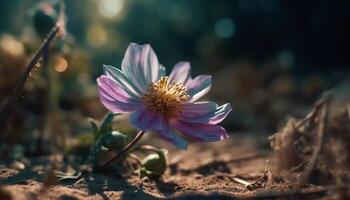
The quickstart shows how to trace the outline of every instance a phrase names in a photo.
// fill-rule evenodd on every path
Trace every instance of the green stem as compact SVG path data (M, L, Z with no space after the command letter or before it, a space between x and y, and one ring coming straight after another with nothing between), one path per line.
M141 130L129 144L121 151L117 154L111 159L106 162L98 167L97 166L97 170L103 169L104 168L111 164L113 162L121 156L129 151L131 148L132 147L141 139L145 132Z

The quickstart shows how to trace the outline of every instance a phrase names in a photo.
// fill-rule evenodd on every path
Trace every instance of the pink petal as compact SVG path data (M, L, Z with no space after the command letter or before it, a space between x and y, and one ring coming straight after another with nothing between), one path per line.
M218 125L210 125L196 124L184 122L180 120L176 120L172 121L172 127L176 128L177 130L187 136L200 141L211 142L222 140L226 138L228 138L228 134L224 128Z
M216 103L208 101L203 101L205 102L194 102L186 103L183 105L184 111L184 113L185 111L187 116L196 117L196 116L205 114L212 111L213 110L215 110L218 106Z
M131 96L135 97L139 97L143 95L143 93L127 76L121 71L119 69L109 65L103 65L104 71L105 74L116 82Z
M158 61L157 57L153 50L149 44L141 45L136 44L132 42L128 47L125 54L124 58L122 62L122 72L127 75L130 79L142 92L146 92L148 87L151 82L157 81L158 77L159 69L160 65Z
M161 138L162 138L172 144L181 149L182 149L186 150L188 145L188 144L184 139L177 135L175 131L172 129L166 124L165 127L157 132Z
M174 81L179 82L183 84L186 84L190 77L190 63L188 62L180 62L176 64L173 69L169 76L169 80L172 82Z
M156 113L150 111L146 108L142 108L132 114L129 119L131 124L138 128L139 129L145 131L154 131L158 133L161 138L173 144L177 147L181 149L186 149L187 147L187 142L176 134L175 131L170 128L169 125L164 118L160 115Z
M225 119L232 109L231 105L228 103L221 106L219 106L215 103L211 102L196 102L194 103L188 103L184 105L184 112L178 117L183 121L194 123L207 124L215 124L219 123Z
M190 95L190 101L193 102L197 100L203 96L210 90L212 81L211 78L211 76L205 75L200 75L199 77L198 75L195 79L188 81L186 85L188 94Z
M97 82L99 89L99 93L100 99L103 105L108 109L113 112L120 113L131 112L137 110L141 105L141 103L139 99L130 97L127 92L125 92L123 88L114 81L108 77L103 75L104 76L100 76L97 80Z
M156 113L150 111L146 108L143 107L136 111L137 112L132 113L129 119L130 123L137 128L144 131L155 131L163 129L165 123L164 118L160 115Z

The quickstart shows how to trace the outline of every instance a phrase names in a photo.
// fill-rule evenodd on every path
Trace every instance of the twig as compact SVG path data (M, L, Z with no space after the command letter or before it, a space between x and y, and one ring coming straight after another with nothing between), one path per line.
M238 177L228 177L228 178L237 183L244 185L244 186L247 190L251 190L250 191L258 188L257 186L257 182L252 183Z
M269 160L266 160L266 164L265 169L263 175L259 177L256 181L252 182L252 183L237 177L228 177L229 179L245 186L246 189L250 190L254 190L262 187L263 186L262 183L264 181L267 179L265 187L266 187L272 184L272 177Z
M301 187L306 184L307 180L309 177L316 163L318 157L321 151L323 142L324 134L326 127L326 122L328 111L328 104L330 97L331 96L327 95L319 106L322 106L322 108L319 115L319 124L317 132L316 145L311 157L310 160L309 164L308 164L303 172L300 177L300 183L299 187Z
M328 99L330 95L328 92L327 94L326 94L320 99L315 103L315 105L309 114L297 124L297 128L299 129L300 128L308 122L314 119L317 115L320 110L326 101L328 101Z
M145 132L141 130L135 137L123 150L118 153L111 159L106 162L95 169L98 171L104 168L109 165L114 161L124 154L128 151L129 151L131 147L132 147L141 139Z
M13 92L9 98L3 105L0 109L0 133L3 131L7 124L7 122L10 117L9 117L12 113L15 104L21 94L22 91L25 84L29 77L30 77L31 73L36 66L40 59L48 48L51 43L56 37L59 33L59 35L64 35L65 31L64 7L64 5L62 1L60 8L60 14L55 25L48 34L46 38L31 60L28 64L25 71L19 79L16 84L16 86Z
M273 175L271 169L270 165L269 167L268 165L267 174L267 179L265 187L266 188L270 187L273 183Z
M272 183L272 176L271 171L270 164L269 160L266 160L266 163L264 172L262 176L254 182L251 185L252 188L257 188L262 187L262 182L266 180L266 186L271 185Z
M248 186L252 184L252 183L249 182L240 178L236 177L231 177L233 178L229 177L230 179L238 183L244 185L247 189Z

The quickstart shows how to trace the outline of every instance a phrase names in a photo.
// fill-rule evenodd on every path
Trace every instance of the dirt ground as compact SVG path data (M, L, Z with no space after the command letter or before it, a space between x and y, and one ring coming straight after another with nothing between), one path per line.
M14 166L10 168L5 165L0 166L0 200L11 199L63 199L67 200L74 199L162 199L232 199L240 198L257 199L313 199L320 196L323 187L309 186L294 194L292 184L288 184L281 181L266 187L262 186L249 190L242 184L235 182L234 178L240 178L249 182L254 182L263 175L266 164L266 159L270 161L271 170L273 175L274 159L266 136L246 136L250 134L233 134L228 140L215 143L195 143L190 145L188 151L177 150L157 140L153 142L169 149L169 168L161 180L141 180L135 175L131 175L124 178L111 174L91 173L85 174L79 181L73 181L62 184L55 184L48 188L43 188L42 177L40 172L45 162L36 166L28 166L23 169Z

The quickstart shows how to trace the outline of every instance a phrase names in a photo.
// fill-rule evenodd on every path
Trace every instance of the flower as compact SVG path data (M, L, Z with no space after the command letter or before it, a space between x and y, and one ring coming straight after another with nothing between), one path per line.
M141 130L146 131L153 131L158 133L160 137L182 149L187 149L187 144L186 140L179 136L178 133L193 139L201 141L209 142L222 140L228 137L226 130L217 124L224 120L232 109L229 103L219 106L211 101L195 102L210 90L211 86L211 76L205 75L200 75L193 79L190 77L190 64L187 62L180 62L175 65L169 76L166 76L165 69L158 61L157 57L150 45L139 45L132 42L128 47L122 62L121 70L108 65L104 65L104 69L105 75L101 75L97 80L99 91L100 99L103 105L109 110L116 113L131 113L129 120L132 125Z

